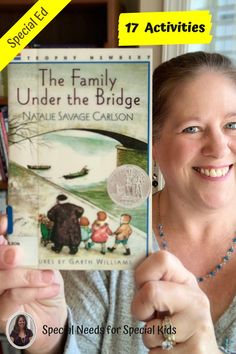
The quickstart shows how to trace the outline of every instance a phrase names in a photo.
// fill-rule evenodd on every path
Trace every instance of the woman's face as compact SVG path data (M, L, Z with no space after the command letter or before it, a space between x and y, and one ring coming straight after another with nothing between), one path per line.
M236 182L236 86L232 80L220 73L204 71L200 73L193 79L179 85L169 100L169 113L164 124L160 139L154 142L154 157L157 161L163 174L169 192L178 194L181 199L193 204L215 209L222 207L235 200Z
M18 324L19 328L24 328L26 323L25 322L24 318L22 317L21 316L18 320Z

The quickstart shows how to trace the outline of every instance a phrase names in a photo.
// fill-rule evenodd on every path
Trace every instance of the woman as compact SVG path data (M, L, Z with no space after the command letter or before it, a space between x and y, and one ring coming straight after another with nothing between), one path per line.
M23 315L18 315L16 319L14 327L10 335L10 337L13 343L17 346L24 346L28 345L33 336L33 335L32 331L28 328L27 321L26 317Z
M155 337L148 335L144 337L145 344L155 353L159 353L159 348L169 346L173 353L217 353L216 336L219 345L227 347L230 352L236 352L236 282L235 277L236 259L234 255L236 222L235 210L236 202L236 173L235 168L236 152L236 71L228 59L216 54L198 53L185 54L161 65L155 70L153 87L154 101L154 143L153 147L154 157L165 179L165 188L153 198L153 228L159 247L167 251L152 256L139 267L137 279L140 289L132 305L140 310L134 310L140 320L150 319L147 324L171 324L177 332L164 341L162 336ZM154 313L153 309L160 311L167 311L169 315L163 322ZM155 257L162 267L156 268ZM169 252L173 253L178 259L174 258Z
M228 59L216 54L208 54L200 52L181 56L161 65L154 73L154 149L154 159L159 165L165 179L165 189L154 197L153 215L154 243L156 248L165 249L154 253L141 263L135 272L136 292L132 272L65 272L66 294L67 302L71 307L74 318L68 312L68 329L74 322L77 326L77 333L66 337L58 336L48 340L47 336L39 336L30 353L59 353L59 341L67 340L65 347L65 353L108 353L112 350L116 353L161 353L165 350L169 350L174 354L215 354L236 352L236 283L235 276L236 258L234 254L236 222L235 207L236 180L235 171L236 149L236 71ZM31 281L27 283L25 291L28 295L26 306L30 311L35 310L39 328L45 321L46 314L45 307L54 313L54 322L64 324L66 318L62 311L56 311L57 306L64 310L62 288L60 281L55 273L21 270L21 278L27 274ZM8 252L13 250L6 249L0 256L2 271L0 276L4 277L4 270L17 264L17 253L11 254L10 261ZM10 289L9 294L20 294L18 287L22 287L22 281L14 282L13 277L1 290ZM7 316L7 309L0 308L1 320ZM133 315L136 320L131 316L130 309L131 301ZM3 292L1 298L8 304ZM18 271L12 268L12 274ZM48 283L42 281L44 276ZM4 260L6 255L8 266Z

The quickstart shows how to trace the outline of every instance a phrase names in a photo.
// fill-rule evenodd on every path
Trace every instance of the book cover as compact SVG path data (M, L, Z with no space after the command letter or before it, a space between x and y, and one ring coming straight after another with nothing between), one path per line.
M8 202L13 211L13 232L9 237L9 243L22 245L25 251L25 265L43 268L76 269L124 269L133 268L135 264L146 256L150 249L151 226L150 187L151 165L151 58L151 49L67 49L28 49L23 51L19 57L9 65L8 73L9 77L9 185Z

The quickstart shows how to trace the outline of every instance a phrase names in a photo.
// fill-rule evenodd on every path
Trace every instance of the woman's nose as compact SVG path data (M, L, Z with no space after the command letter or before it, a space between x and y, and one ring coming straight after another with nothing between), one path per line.
M224 132L220 130L220 131L209 132L206 136L202 150L203 155L215 158L221 158L225 156L229 149L229 138Z

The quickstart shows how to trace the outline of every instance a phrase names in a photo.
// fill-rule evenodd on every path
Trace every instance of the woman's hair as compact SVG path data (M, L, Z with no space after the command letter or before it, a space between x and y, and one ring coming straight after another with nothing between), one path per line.
M195 52L183 54L163 63L155 69L153 76L153 138L159 138L166 117L168 113L169 100L177 85L195 77L200 72L204 70L211 71L216 71L228 76L236 82L236 71L235 67L229 58L217 53L208 53L200 51L199 52Z
M18 324L19 319L22 318L24 319L25 323L25 325L24 330L28 329L27 320L25 316L26 315L21 314L17 316L14 327L14 331L18 333L19 333L20 328Z

